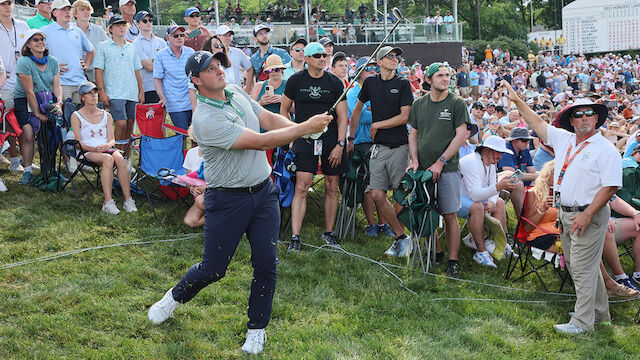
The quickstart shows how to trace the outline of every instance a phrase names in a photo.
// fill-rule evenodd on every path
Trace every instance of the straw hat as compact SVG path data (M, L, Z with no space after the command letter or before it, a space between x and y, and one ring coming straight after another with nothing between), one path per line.
M263 70L266 71L277 68L283 69L287 68L284 65L280 56L275 54L273 54L268 56L265 62Z

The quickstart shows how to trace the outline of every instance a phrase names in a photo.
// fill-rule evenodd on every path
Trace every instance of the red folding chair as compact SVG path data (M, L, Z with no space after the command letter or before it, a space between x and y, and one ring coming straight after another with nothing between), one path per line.
M162 138L166 137L166 128L182 135L188 136L187 130L171 125L165 123L165 117L166 113L165 108L158 104L138 104L136 107L136 121L141 135L145 135L157 138Z

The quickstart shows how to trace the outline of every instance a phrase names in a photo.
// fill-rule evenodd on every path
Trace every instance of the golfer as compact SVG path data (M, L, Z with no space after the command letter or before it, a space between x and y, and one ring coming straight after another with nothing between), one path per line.
M278 197L278 189L270 179L271 171L264 150L288 144L303 135L321 131L333 118L326 114L318 114L301 123L294 123L280 115L269 112L252 99L237 85L226 85L224 67L230 66L224 53L212 54L206 51L199 51L189 56L185 68L186 74L198 91L196 108L193 118L193 130L198 143L202 150L207 188L205 194L205 223L203 260L190 268L177 285L168 290L162 299L149 308L148 317L153 323L159 324L172 315L177 306L190 300L204 287L222 278L243 234L247 236L252 252L251 260L254 271L248 306L248 330L242 350L250 354L261 353L266 338L265 327L269 324L276 281L276 254L280 220ZM268 131L260 134L260 128Z

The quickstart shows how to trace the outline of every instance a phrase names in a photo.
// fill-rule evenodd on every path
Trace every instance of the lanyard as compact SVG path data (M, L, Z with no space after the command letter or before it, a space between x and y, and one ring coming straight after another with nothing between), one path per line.
M559 186L561 185L563 177L566 171L567 167L571 164L574 159L589 143L590 142L586 141L580 147L573 155L570 159L569 157L570 153L573 147L572 143L568 149L566 154L564 163L562 168L559 174L557 184Z
M16 29L14 20L12 17L12 23L14 39L12 42L9 30L2 24L3 29L4 29L7 34L9 41L14 49L15 50L16 50L17 44L17 29Z

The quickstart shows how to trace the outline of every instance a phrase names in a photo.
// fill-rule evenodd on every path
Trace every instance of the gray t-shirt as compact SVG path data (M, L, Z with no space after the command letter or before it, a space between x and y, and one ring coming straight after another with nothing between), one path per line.
M88 31L85 34L87 38L92 44L94 48L101 42L109 39L106 33L102 27L98 25L93 23L89 23ZM95 83L95 68L91 65L89 69L85 70L85 74L88 80ZM86 58L86 51L83 51L83 58Z
M247 128L259 133L260 129L259 121L257 117L264 109L236 85L229 84L224 90L228 101L224 102L203 97L199 95L192 121L194 134L203 154L205 179L208 188L225 187L234 188L258 185L270 176L271 170L264 151L237 149L229 149L236 142L245 128Z

